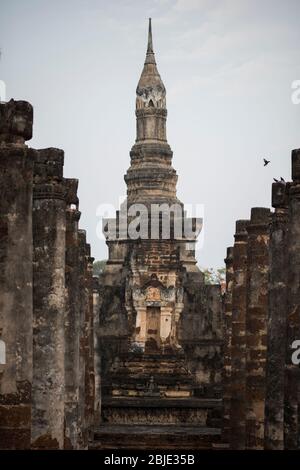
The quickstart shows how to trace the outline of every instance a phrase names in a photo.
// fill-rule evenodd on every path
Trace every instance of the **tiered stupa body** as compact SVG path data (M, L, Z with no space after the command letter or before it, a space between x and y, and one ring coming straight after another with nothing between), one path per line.
M146 59L136 92L136 112L137 132L136 141L130 152L131 165L125 176L127 187L127 198L115 220L107 221L106 230L107 243L109 247L109 258L106 270L106 281L111 276L111 284L115 284L115 277L122 272L125 261L130 270L127 278L126 293L126 309L132 331L131 341L144 350L147 343L152 343L154 349L164 349L168 346L178 346L177 336L177 325L183 305L183 294L180 273L184 269L193 272L201 279L201 273L197 267L194 254L195 230L200 228L201 222L194 219L189 220L185 217L183 205L177 198L176 193L177 174L172 165L172 151L167 141L166 132L166 90L157 69L152 42L151 20L150 20ZM128 234L130 221L139 210L143 211L140 222L146 226L146 231L141 228L138 240ZM190 221L191 232L190 237L185 237L184 230ZM158 222L159 214L155 215L154 210L159 206L162 221ZM176 224L182 229L179 235L173 232ZM155 237L153 225L157 221L158 232ZM129 214L126 222L122 216L122 212ZM170 224L167 213L170 208ZM116 234L108 228L116 228ZM170 228L170 237L166 232Z
M220 304L219 289L215 286L205 286L202 273L196 265L195 252L195 243L202 221L186 218L183 205L176 197L177 174L172 165L172 152L166 138L166 90L158 72L153 50L151 24L150 19L146 59L136 92L136 112L137 132L136 141L130 152L131 165L125 176L127 187L127 198L116 215L116 219L105 221L104 230L109 251L109 256L101 282L99 328L98 333L102 359L102 416L104 421L113 424L173 424L183 422L206 425L210 415L207 409L197 408L200 402L194 403L195 397L219 396L219 368L220 337L219 324ZM158 408L153 407L153 399L159 402ZM198 347L201 342L203 346L200 353Z
M166 203L171 204L177 202L176 193L177 174L172 167L172 151L167 141L166 130L167 111L166 106L166 92L165 87L158 72L153 50L151 24L149 22L149 32L147 52L143 70L136 91L136 119L137 125L136 134L136 142L131 151L131 165L125 177L128 189L128 203Z

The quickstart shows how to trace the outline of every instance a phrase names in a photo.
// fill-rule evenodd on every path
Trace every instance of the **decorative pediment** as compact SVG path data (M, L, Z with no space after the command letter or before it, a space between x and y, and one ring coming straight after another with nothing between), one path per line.
M146 290L146 301L156 302L161 300L161 292L160 288L152 286L148 286Z

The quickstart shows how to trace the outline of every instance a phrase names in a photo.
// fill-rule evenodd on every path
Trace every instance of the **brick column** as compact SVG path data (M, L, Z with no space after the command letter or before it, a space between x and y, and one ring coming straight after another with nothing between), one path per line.
M293 182L289 185L289 203L288 214L289 218L288 227L288 259L289 263L288 284L288 311L286 367L285 392L285 449L300 449L299 438L300 433L299 430L300 416L299 395L300 387L299 366L293 364L291 360L293 351L292 346L293 341L300 339L300 149L292 151L292 178Z
M65 314L65 448L70 449L76 449L80 448L80 425L78 413L79 389L79 364L80 336L79 332L80 328L79 287L79 272L78 261L79 253L78 224L80 217L80 213L78 210L78 201L77 194L78 180L72 179L66 179L65 182L67 190L66 197L67 208L66 209L66 303Z
M101 417L101 359L100 352L99 329L99 308L100 292L99 279L96 275L93 278L93 304L94 326L94 362L95 384L95 390L94 413L94 424L95 426L99 425Z
M246 333L247 354L246 361L246 397L247 405L246 428L246 449L263 449L264 443L265 393L267 330L268 308L268 287L269 265L269 232L270 210L266 208L253 208L251 211L251 218L250 223L247 228L248 233L247 266L247 300Z
M33 335L33 385L32 448L49 448L60 449L64 447L64 333L65 287L65 242L66 220L65 188L63 178L63 169L64 155L62 150L50 148L36 151L34 167L33 233L34 254L33 275L33 294L34 312Z
M86 245L86 232L80 229L78 233L79 237L79 293L80 323L80 327L79 331L80 339L79 370L79 407L80 437L80 445L82 449L86 449L88 445L88 433L86 404L87 396L86 398L88 377L87 364L87 341L88 325L87 321L88 299L86 287L87 272Z
M226 268L226 289L224 303L224 327L223 331L224 343L224 352L223 375L223 400L224 404L223 425L223 442L230 442L230 430L231 408L231 350L232 328L232 291L234 274L233 267L233 247L229 247L227 250L227 255L225 260Z
M3 350L3 356L0 362L0 448L13 449L25 449L30 447L31 407L32 365L32 189L33 169L32 150L25 145L25 141L32 138L33 109L28 102L11 100L7 103L0 103L0 339Z
M86 376L85 383L86 391L85 395L86 419L86 424L89 434L93 425L94 404L95 392L94 356L94 333L93 300L93 264L94 258L90 256L90 245L86 243L86 284L85 286L87 299L86 312Z
M245 400L246 396L245 381L246 353L246 339L245 332L246 310L246 285L247 263L247 246L248 236L247 232L248 220L240 220L236 222L235 242L233 249L233 275L232 298L232 330L231 353L231 430L230 448L234 449L245 449L245 408L246 404Z
M265 449L270 450L274 449L281 450L284 448L284 383L286 351L287 301L287 275L288 271L287 256L287 204L286 183L273 183L272 188L272 206L276 209L271 217L270 232L270 247L269 251L270 255L269 292L269 310L267 340L266 388L265 427Z

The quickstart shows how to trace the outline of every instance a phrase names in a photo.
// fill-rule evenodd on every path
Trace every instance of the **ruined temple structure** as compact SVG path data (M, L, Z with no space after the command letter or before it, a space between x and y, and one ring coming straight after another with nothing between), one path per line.
M232 449L273 450L300 450L300 377L299 372L300 340L300 149L292 151L292 182L280 182L272 184L272 199L273 213L267 208L252 208L250 220L240 220L236 222L235 244L227 250L226 264L227 275L224 316L224 406L223 439Z
M130 152L131 165L125 176L127 187L127 199L116 215L116 219L107 221L104 229L109 250L109 257L99 286L99 327L97 333L101 368L95 373L101 375L102 388L101 405L101 425L96 429L94 446L101 448L106 446L153 447L183 446L210 447L220 441L221 425L221 297L220 286L205 285L203 274L196 265L195 252L196 235L201 223L200 219L187 220L183 205L176 197L177 174L172 165L172 152L166 138L166 90L158 71L153 50L151 23L150 19L146 57L136 92L136 140ZM137 239L131 236L122 214L125 206L130 219L134 206L141 210L141 205L148 212L141 215L140 224L146 227ZM189 225L195 230L187 235L185 229L176 234L176 223L181 228ZM160 214L151 213L154 204L160 207ZM165 234L163 226L168 219L170 232ZM152 224L156 221L159 225L154 237ZM166 215L171 207L170 219Z
M55 148L36 150L25 145L32 138L33 108L28 102L14 100L0 103L0 449L6 449L282 449L300 449L300 149L292 151L292 181L274 183L272 187L272 209L253 207L248 220L237 220L233 246L228 248L226 258L226 291L222 295L220 285L207 285L195 259L195 245L202 221L186 216L184 206L176 196L177 175L172 166L172 152L166 138L166 91L157 69L153 48L150 21L145 64L137 87L136 104L137 136L130 153L131 164L125 176L128 196L113 219L105 220L104 229L109 255L104 271L100 277L92 277L93 262L85 231L79 229L80 214L77 194L78 180L63 177L64 152Z
M0 360L0 448L11 449L38 449L87 448L90 429L94 415L93 299L92 259L85 231L79 229L78 224L80 213L78 209L77 180L63 177L64 154L62 150L51 148L36 150L29 147L24 143L32 137L33 109L28 102L11 100L0 105Z

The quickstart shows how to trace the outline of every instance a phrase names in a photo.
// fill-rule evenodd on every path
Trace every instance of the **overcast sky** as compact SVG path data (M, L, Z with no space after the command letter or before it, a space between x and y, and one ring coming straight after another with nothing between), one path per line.
M152 17L154 47L159 70L167 90L168 123L168 140L174 152L173 165L178 173L178 197L188 204L204 204L205 228L203 248L197 253L200 266L217 267L222 266L227 246L232 245L236 219L249 217L251 206L270 206L272 177L290 178L290 151L300 147L300 105L291 104L292 82L300 79L300 0L23 0L0 0L0 46L2 50L0 77L7 84L7 98L28 100L34 107L34 137L30 143L34 148L57 147L65 150L65 176L78 178L82 229L86 228L93 255L99 260L107 257L105 243L97 238L96 229L99 219L96 215L97 206L104 203L118 204L119 197L127 192L123 177L129 165L129 151L135 140L135 91L145 57L148 17ZM271 164L264 169L262 157L270 158Z

